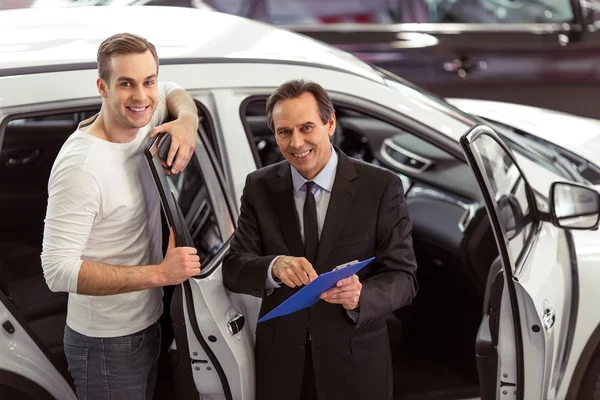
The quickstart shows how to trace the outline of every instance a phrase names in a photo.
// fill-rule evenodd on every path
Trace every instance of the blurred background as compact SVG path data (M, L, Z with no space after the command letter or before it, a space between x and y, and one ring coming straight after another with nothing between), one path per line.
M343 49L410 82L444 97L456 97L508 102L552 109L578 115L600 119L600 109L595 102L600 85L600 0L285 0L0 0L0 9L35 7L60 7L125 5L138 6L166 5L210 9L279 25Z

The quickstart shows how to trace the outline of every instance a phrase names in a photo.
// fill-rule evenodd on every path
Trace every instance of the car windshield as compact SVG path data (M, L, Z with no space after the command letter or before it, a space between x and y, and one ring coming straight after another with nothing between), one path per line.
M585 182L570 160L569 160L549 146L545 146L527 137L514 132L510 127L494 122L485 120L479 117L464 112L450 104L442 98L399 77L379 67L371 65L380 75L388 87L394 90L398 90L399 85L407 86L417 91L424 96L431 102L436 103L437 109L465 120L466 125L481 124L489 126L500 135L507 145L513 152L518 153L553 173L566 179L581 182Z

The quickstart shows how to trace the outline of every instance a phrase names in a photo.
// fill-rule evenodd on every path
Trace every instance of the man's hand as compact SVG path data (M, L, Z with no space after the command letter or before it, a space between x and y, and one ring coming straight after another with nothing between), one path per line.
M197 115L188 112L186 113L181 113L176 120L154 127L151 133L151 138L162 132L166 132L171 135L171 144L167 158L163 167L165 167L165 173L170 174L176 174L182 171L188 164L194 152L197 136L199 119Z
M353 275L349 277L341 280L337 282L336 287L330 289L324 292L320 296L320 298L329 303L334 304L340 304L347 310L353 310L357 308L359 304L359 300L362 288L362 286L357 275Z
M189 247L176 247L173 229L171 227L167 251L163 262L158 266L161 280L162 286L176 285L200 273L200 259L195 248Z
M293 288L297 286L301 286L309 283L313 280L317 278L317 274L310 262L304 257L301 258L289 256L282 256L277 259L272 268L272 273L273 277L278 278L289 287Z

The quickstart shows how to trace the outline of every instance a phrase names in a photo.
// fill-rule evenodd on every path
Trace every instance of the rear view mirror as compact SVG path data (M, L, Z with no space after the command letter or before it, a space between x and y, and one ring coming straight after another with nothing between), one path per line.
M570 229L597 229L600 217L600 194L596 191L588 187L572 183L560 182L554 182L551 187L550 199L552 219L554 224L559 227Z

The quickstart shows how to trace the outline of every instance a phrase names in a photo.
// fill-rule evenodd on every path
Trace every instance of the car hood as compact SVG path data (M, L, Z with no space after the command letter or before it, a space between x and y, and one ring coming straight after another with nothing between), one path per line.
M600 120L582 117L547 109L508 103L490 101L466 99L454 99L446 99L451 104L466 112L491 121L495 121L515 128L553 143L584 158L600 167Z

